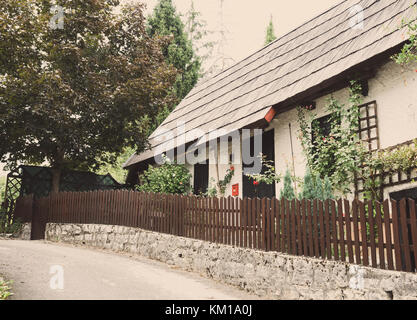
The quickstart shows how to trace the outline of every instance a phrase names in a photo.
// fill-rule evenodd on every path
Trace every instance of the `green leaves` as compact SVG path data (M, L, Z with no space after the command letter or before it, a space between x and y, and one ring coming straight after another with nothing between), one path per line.
M104 163L115 163L117 156L129 147L142 151L147 145L148 129L164 106L173 102L176 98L169 92L178 75L176 69L166 63L161 50L167 41L158 37L152 39L146 32L145 19L143 15L143 5L126 6L119 15L113 11L119 1L101 0L83 0L69 1L59 0L55 3L66 8L64 28L53 30L49 28L51 2L38 0L25 1L5 0L0 5L1 22L0 27L0 50L6 51L8 46L19 49L12 55L6 56L0 63L0 142L0 158L12 165L18 162L42 163L47 161L56 168L97 169ZM14 39L10 33L11 29L21 30Z
M401 50L401 52L392 56L393 61L400 65L404 66L417 61L417 21L413 20L415 21L409 22L403 21L401 27L407 27L408 31L409 39L407 43L405 43Z
M191 175L185 166L166 161L162 166L157 167L149 166L148 170L143 173L139 178L141 184L137 188L139 191L169 194L180 194L187 195L191 190Z
M296 198L293 186L293 179L292 179L290 171L287 169L286 173L284 177L284 185L283 190L282 190L280 195L280 199L285 199L290 201Z
M161 36L168 40L163 48L163 53L167 63L171 64L179 71L174 86L174 93L180 102L191 90L196 84L200 76L201 61L194 51L192 44L185 31L185 26L173 5L172 0L159 0L159 1L152 14L148 19L148 24L147 31L150 37L154 37Z
M267 28L265 43L265 45L267 45L272 42L276 40L277 38L275 34L274 27L272 19L272 15L271 18L271 19Z
M270 185L275 183L275 182L279 183L281 181L282 177L281 175L277 173L274 164L275 163L271 160L267 160L266 156L261 153L258 157L259 157L263 168L262 173L256 174L247 174L248 177L258 184L263 183Z
M349 105L345 106L331 96L328 101L326 111L331 115L330 120L331 127L329 136L324 136L319 128L314 126L316 115L307 110L300 107L298 109L298 120L300 127L300 139L310 170L321 177L326 177L329 179L328 184L334 186L336 190L345 195L351 192L351 187L354 180L354 174L360 171L360 165L362 161L367 155L367 151L360 141L357 133L359 126L359 106L362 100L361 91L361 87L356 81L352 81L350 86ZM311 138L313 131L315 138L314 146Z

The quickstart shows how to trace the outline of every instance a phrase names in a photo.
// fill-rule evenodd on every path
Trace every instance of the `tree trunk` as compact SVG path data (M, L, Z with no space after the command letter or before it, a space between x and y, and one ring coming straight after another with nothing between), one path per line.
M62 169L58 168L52 168L52 190L50 190L54 193L58 193L59 191L60 181Z

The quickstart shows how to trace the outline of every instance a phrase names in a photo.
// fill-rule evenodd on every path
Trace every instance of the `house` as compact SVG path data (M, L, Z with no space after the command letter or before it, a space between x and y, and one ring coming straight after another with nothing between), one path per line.
M275 163L276 170L283 174L289 167L296 176L303 177L306 167L306 160L298 137L299 127L296 108L303 105L314 105L316 113L321 117L327 116L325 105L330 95L343 102L348 100L349 80L356 79L360 81L364 97L360 126L362 139L368 139L371 149L384 149L405 143L417 138L417 64L404 68L392 61L391 56L399 51L408 38L407 28L401 28L402 19L411 20L417 16L417 3L406 0L345 0L210 79L197 85L150 137L150 149L141 154L132 156L123 167L129 170L128 183L137 183L138 174L156 161L161 153L168 152L176 158L186 159L186 164L193 175L194 188L196 192L204 191L213 182L223 178L233 162L235 173L225 195L254 196L254 187L243 172L248 165L242 164L243 148L234 148L234 133L241 144L252 139L251 149L262 147L262 153ZM385 198L392 193L417 187L413 182L414 175L405 177L400 175L396 178L390 177L383 190ZM263 186L261 196L278 196L282 186L281 182L275 185ZM202 146L208 146L208 151L198 154L198 164L187 157ZM222 137L228 141L227 148L219 149L218 144ZM254 139L262 129L262 144ZM360 192L360 180L355 183L356 194ZM213 164L220 157L228 160ZM242 133L251 130L251 137ZM417 191L409 191L417 197Z

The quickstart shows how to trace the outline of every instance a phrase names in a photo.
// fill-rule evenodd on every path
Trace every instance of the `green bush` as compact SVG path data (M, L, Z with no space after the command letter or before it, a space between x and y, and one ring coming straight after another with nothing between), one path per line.
M0 275L0 300L5 300L13 294L10 292L11 288L10 287L11 283L10 282L6 282Z
M181 194L186 195L190 193L191 189L191 175L185 166L166 161L165 164L158 167L149 166L148 170L143 173L140 177L141 184L136 189L143 192L148 192L170 194Z

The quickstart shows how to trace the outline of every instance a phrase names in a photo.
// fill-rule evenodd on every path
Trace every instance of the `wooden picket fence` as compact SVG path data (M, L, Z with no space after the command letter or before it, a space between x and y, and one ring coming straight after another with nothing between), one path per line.
M401 271L416 272L417 258L417 231L416 204L414 200L390 201L386 200L382 203L340 200L336 201L330 200L325 201L264 199L236 198L205 198L188 196L142 193L132 191L118 190L119 191L71 192L56 193L44 198L34 200L32 196L20 199L17 204L15 215L31 221L37 235L31 237L43 238L45 223L106 224L140 228L156 232L197 239L223 244L267 251L275 251L295 255L342 261L385 269Z

